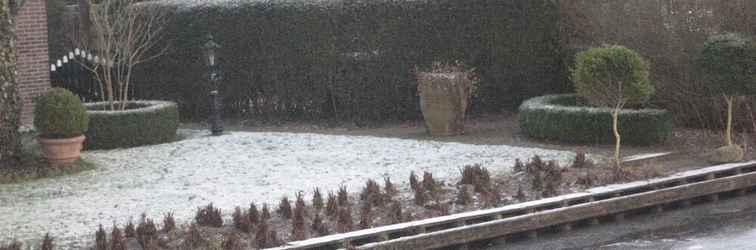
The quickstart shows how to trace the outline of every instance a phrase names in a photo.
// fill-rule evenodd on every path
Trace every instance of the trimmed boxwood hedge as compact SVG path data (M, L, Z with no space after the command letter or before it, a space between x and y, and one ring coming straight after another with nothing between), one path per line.
M117 111L105 110L109 102L85 103L90 118L89 129L86 134L87 138L84 148L91 149L108 149L164 143L176 140L176 133L179 123L178 107L175 103L167 101L129 101L125 110Z
M519 113L520 128L528 136L534 138L552 140L569 143L586 143L605 144L613 142L611 109L580 106L576 94L561 94L536 97L526 101L520 106ZM672 117L670 113L664 110L654 109L625 109L620 112L619 119L619 128L623 144L638 145L650 145L664 142L671 135L672 127Z

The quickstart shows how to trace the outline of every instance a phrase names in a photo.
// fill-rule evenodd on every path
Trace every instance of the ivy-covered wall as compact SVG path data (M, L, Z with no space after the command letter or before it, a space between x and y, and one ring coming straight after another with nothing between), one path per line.
M15 78L15 52L14 40L15 38L13 20L11 15L8 0L0 0L0 168L4 163L13 158L16 153L19 144L18 125L19 103Z

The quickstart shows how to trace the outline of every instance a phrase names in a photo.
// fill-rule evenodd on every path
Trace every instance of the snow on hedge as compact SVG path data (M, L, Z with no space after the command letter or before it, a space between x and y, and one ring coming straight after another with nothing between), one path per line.
M540 96L529 99L522 103L519 109L521 110L549 110L573 112L579 112L600 113L611 114L613 108L579 106L574 106L558 105L553 103L557 100L568 98L574 98L576 94L557 94L555 95L548 95ZM660 115L666 113L666 110L656 109L622 109L619 114L641 114Z
M177 105L176 103L169 101L147 100L134 100L132 101L127 101L127 105L131 104L140 107L140 108L127 109L123 110L100 110L95 108L102 107L107 107L112 103L107 101L101 102L92 102L83 104L88 109L87 113L91 115L121 115L135 113L147 113L154 112ZM116 105L120 105L121 102L112 102Z
M142 212L161 220L163 212L173 211L179 223L189 222L193 218L196 207L212 202L223 210L226 218L236 205L246 207L251 202L275 204L284 195L291 197L298 191L306 191L307 197L314 187L333 191L343 184L352 192L357 192L367 179L381 179L388 175L396 184L405 184L411 171L429 171L437 178L449 180L458 178L459 168L467 164L479 163L495 172L509 170L516 158L525 159L537 154L548 160L557 160L566 165L575 155L570 152L496 145L475 145L373 137L288 133L257 133L237 132L217 137L207 136L203 131L181 131L187 139L173 143L117 150L84 152L83 157L97 165L97 169L75 175L52 179L46 179L20 184L0 185L0 239L0 243L15 238L22 240L40 239L46 231L56 237L56 244L80 249L84 241L91 241L97 225L102 224L107 228L115 222L122 226L130 217L136 220Z

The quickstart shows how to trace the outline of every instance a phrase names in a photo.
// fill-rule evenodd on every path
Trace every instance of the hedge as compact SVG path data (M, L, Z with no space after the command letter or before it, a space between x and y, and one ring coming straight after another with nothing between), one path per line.
M568 143L580 143L607 144L613 142L611 109L588 107L580 105L577 96L573 94L563 94L561 95L549 95L532 98L524 102L519 109L519 116L520 126L524 134L533 138L551 140ZM664 142L671 136L672 128L672 117L670 113L664 110L654 109L625 109L620 112L619 119L619 128L623 144L638 145L650 145Z
M179 123L178 107L175 103L164 101L129 101L125 110L121 111L115 111L105 110L109 102L86 103L90 120L85 148L90 149L105 149L122 148L170 142L176 140L176 133Z
M138 68L134 86L140 89L137 99L168 99L178 102L183 118L204 119L208 114L207 94L210 89L202 56L206 34L211 33L222 47L219 52L223 74L220 92L224 102L224 114L246 118L283 120L333 119L363 122L421 118L413 68L437 60L460 59L477 68L481 75L481 96L473 101L473 107L480 111L508 109L514 110L525 98L568 88L565 68L558 54L558 2L547 0L380 0L376 1L352 0L311 1L307 0L273 1L246 1L220 0L195 5L190 1L169 1L163 4L177 9L175 17L168 26L166 33L169 49L165 55Z

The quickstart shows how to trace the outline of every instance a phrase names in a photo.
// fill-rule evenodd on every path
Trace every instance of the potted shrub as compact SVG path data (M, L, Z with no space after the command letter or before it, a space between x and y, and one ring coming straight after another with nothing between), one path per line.
M724 137L724 146L718 148L709 155L709 161L719 163L737 162L743 159L744 154L743 149L732 141L732 116L734 103L737 96L756 94L756 44L751 39L744 35L735 33L727 33L709 38L705 44L698 63L704 76L706 91L709 95L722 96L727 105L727 114Z
M464 120L470 97L474 91L477 82L473 73L473 69L467 69L462 62L447 63L435 62L428 70L416 69L416 75L418 86L418 93L420 97L420 105L428 133L433 136L449 136L464 134Z
M40 133L38 139L44 158L46 158L51 166L62 167L69 166L80 158L80 154L85 138L84 134L88 128L89 118L86 112L86 109L78 97L66 89L58 88L53 88L46 94L35 99L34 120L34 124L36 128Z
M621 137L619 131L619 113L628 104L642 103L648 100L655 90L649 78L650 67L648 62L641 57L637 52L622 46L608 46L606 47L594 48L577 54L575 67L571 69L571 78L574 82L577 94L585 99L591 106L611 108L612 128L615 139L614 161L617 171L621 166L620 153Z

